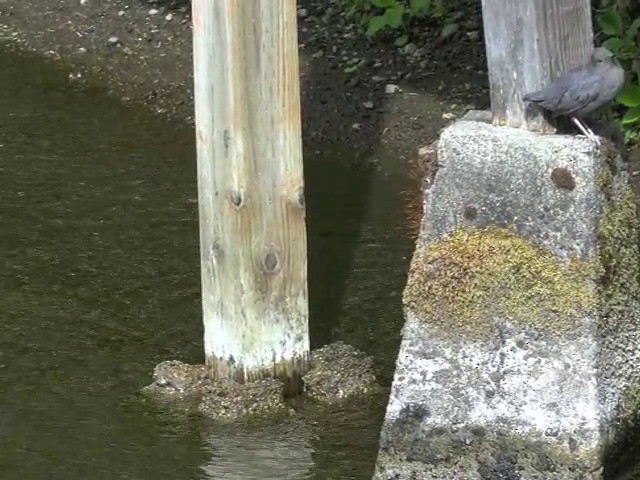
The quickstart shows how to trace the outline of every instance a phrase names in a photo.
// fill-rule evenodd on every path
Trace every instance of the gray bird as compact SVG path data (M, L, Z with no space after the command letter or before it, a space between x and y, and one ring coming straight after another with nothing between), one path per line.
M610 51L602 46L595 49L588 64L571 70L564 75L556 79L546 87L538 91L523 96L524 101L535 103L552 113L553 118L563 115L568 116L584 135L598 145L599 139L588 126L579 120L592 112L614 100L624 84L624 71Z

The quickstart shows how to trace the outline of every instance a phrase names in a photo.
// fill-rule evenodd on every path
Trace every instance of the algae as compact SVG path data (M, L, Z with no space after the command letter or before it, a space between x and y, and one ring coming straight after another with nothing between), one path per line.
M609 165L603 165L599 173L600 187L604 194L603 209L599 225L598 237L599 255L604 271L599 283L600 292L599 319L598 328L601 339L599 377L606 404L614 406L605 431L605 455L608 470L614 475L637 463L632 449L640 440L639 420L640 416L640 374L638 367L637 337L640 306L640 252L638 241L640 227L636 197L629 183L628 175L618 158L609 158Z
M514 322L553 332L570 329L596 306L597 294L594 281L599 273L598 261L586 261L575 258L563 263L551 251L532 243L504 228L490 227L479 229L465 229L460 227L448 237L429 245L419 245L412 260L407 286L404 293L404 304L427 321L470 334L485 334L491 329L490 319L494 316L506 317Z
M480 478L493 479L499 478L510 479L525 478L542 479L573 478L572 472L576 474L594 471L600 463L598 448L592 448L586 445L577 445L577 450L571 451L564 446L572 441L569 433L550 442L548 438L541 435L526 435L514 433L507 425L497 429L487 429L481 425L470 425L451 427L440 426L426 429L417 419L404 418L396 420L385 438L394 439L388 442L384 442L380 453L401 458L405 461L414 462L431 475L427 478L452 478L452 476L440 476L435 473L451 472L462 466L463 471L481 473ZM508 465L503 464L503 459L509 459Z
M612 184L613 180L610 172L601 176L606 179L601 186L605 194L602 216L600 220L598 235L600 261L603 267L603 276L600 282L603 294L600 315L605 318L617 311L628 310L631 302L637 302L640 289L640 284L638 280L640 273L638 242L638 220L635 196L630 186L625 185L613 194L612 190L617 186Z

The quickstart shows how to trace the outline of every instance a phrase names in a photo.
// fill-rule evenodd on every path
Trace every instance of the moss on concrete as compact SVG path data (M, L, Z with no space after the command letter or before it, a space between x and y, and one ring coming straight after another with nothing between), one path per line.
M596 184L603 193L608 194L610 190L613 179L612 173L611 173L610 169L606 167L601 167L596 175L595 180Z
M601 380L610 398L616 405L613 421L608 424L605 455L608 462L608 469L613 477L637 464L633 448L640 440L639 420L640 416L640 376L638 372L635 348L638 329L637 325L640 308L640 249L638 244L640 229L637 201L625 172L619 173L625 167L618 157L610 158L608 162L602 165L598 178L601 182L600 187L604 195L602 214L600 219L598 244L603 273L600 284L600 307L598 328L601 339Z
M600 176L603 180L601 187L605 196L602 215L600 220L598 244L600 261L603 267L601 317L606 318L614 312L628 310L632 300L638 301L640 266L639 261L638 236L639 228L635 195L628 184L614 185L612 175L608 167L603 166Z
M596 306L597 297L594 282L598 274L598 263L574 259L563 263L550 252L503 228L489 227L482 229L459 229L447 238L430 245L419 245L413 258L404 297L405 305L427 321L444 327L477 334L487 333L490 329L489 319L494 315L504 316L515 322L532 325L540 329L553 332L572 328L579 319Z
M425 431L414 419L402 419L395 423L389 436L394 441L384 444L380 453L390 455L391 463L394 456L402 459L401 462L417 462L413 464L428 474L427 479L455 478L453 472L459 469L465 472L478 472L481 479L537 479L541 480L579 478L583 474L596 470L600 463L599 450L576 444L574 452L567 446L573 442L569 433L550 442L548 438L540 436L514 434L509 428L494 430L481 425L470 425L456 428L436 427Z
M622 428L633 428L637 421L638 417L640 414L639 408L640 404L640 385L632 385L627 388L622 397L622 401L620 402L619 413L619 421Z

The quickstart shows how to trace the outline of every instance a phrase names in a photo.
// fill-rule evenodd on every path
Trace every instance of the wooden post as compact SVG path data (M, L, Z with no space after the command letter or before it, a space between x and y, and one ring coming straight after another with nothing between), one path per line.
M306 235L301 131L296 0L192 0L194 43L195 111L197 142L202 294L205 357L213 378L229 378L244 382L271 376L285 381L286 394L295 394L301 387L300 377L306 372L309 352Z
M590 0L482 0L484 30L491 94L491 103L493 123L525 128L532 131L547 132L553 131L538 107L525 105L522 98L525 94L540 89L568 70L587 62L593 50L593 37Z

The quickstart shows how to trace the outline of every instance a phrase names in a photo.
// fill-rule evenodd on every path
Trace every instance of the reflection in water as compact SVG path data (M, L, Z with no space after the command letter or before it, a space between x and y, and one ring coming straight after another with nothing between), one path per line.
M313 433L312 429L298 418L283 424L259 428L251 427L229 431L215 431L205 436L211 458L203 468L210 480L251 478L256 479L275 480L286 479L297 480L313 478L314 465L311 443Z
M302 403L298 418L273 428L207 430L198 420L169 417L139 399L134 392L150 382L153 366L164 359L202 362L202 346L194 136L190 129L165 124L143 112L121 106L98 91L73 92L66 84L66 75L40 60L0 52L0 207L0 247L5 266L0 277L0 321L0 430L4 444L0 454L3 479L137 479L266 478L369 478L374 465L378 432L384 410L384 399L373 399L346 409L321 409ZM313 344L341 339L375 356L384 380L390 380L402 322L399 300L411 244L401 236L400 174L368 176L365 189L360 173L328 154L323 158L305 158L309 222L310 273ZM343 247L348 241L356 247L347 260ZM343 257L348 271L329 260ZM338 297L339 308L325 308ZM328 288L340 284L343 291Z

